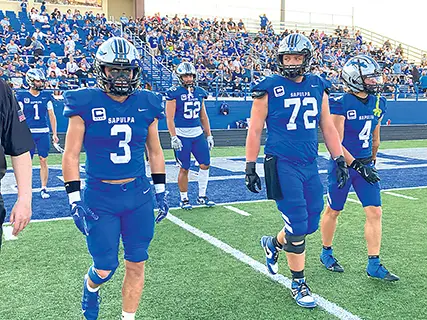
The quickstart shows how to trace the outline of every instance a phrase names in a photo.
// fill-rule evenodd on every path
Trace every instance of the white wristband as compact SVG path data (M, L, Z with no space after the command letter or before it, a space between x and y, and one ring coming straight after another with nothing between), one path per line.
M161 184L156 184L154 185L155 187L156 194L159 193L165 192L165 184L159 183Z
M75 202L80 201L81 201L81 198L80 191L76 191L72 192L68 194L69 202L70 205Z

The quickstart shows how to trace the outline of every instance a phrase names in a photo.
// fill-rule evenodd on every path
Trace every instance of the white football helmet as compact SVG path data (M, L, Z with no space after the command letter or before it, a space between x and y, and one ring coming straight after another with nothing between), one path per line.
M94 61L94 70L96 77L98 86L104 91L117 96L125 96L130 95L136 91L140 86L142 69L140 65L140 55L135 46L125 39L120 37L111 37L99 46ZM111 68L107 75L106 71L106 67Z
M376 61L372 58L366 55L358 55L351 58L347 61L343 67L342 72L342 78L345 83L350 90L355 93L360 92L364 92L374 94L376 94L380 92L383 86L382 71L380 67Z
M177 66L176 73L179 82L183 87L187 88L195 86L197 81L197 73L196 69L192 63L188 62L182 62ZM189 81L184 81L182 77L186 75L193 75L193 79Z
M43 71L40 69L32 68L27 71L26 76L26 81L30 87L36 90L40 91L46 88L45 87L46 78ZM38 85L35 84L35 81L40 81L40 84Z
M298 33L294 33L287 36L280 42L277 55L278 63L279 68L283 76L289 78L295 78L298 76L302 76L309 72L310 68L311 61L313 56L313 46L311 42L307 37L303 35ZM304 55L304 59L302 64L298 65L283 65L283 55L291 55Z

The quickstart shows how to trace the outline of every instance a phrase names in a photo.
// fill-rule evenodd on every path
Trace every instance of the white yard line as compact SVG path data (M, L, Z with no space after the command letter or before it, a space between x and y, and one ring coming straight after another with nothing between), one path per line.
M358 200L350 198L347 198L347 201L359 204L360 204L362 203Z
M418 198L416 198L409 196L404 195L397 193L388 191L384 191L385 194L391 195L397 197L404 198L410 200L418 200Z
M288 278L280 274L272 275L268 273L264 264L260 263L244 253L236 249L216 238L188 224L182 220L170 214L166 217L172 222L196 236L206 241L212 245L229 254L238 260L252 267L254 270L259 272L289 289L291 288L291 280ZM330 314L340 319L347 320L361 320L358 316L354 315L348 311L316 294L312 294L316 300L318 305Z
M228 209L243 216L249 216L251 215L247 212L243 210L241 210L232 206L224 206L224 208Z

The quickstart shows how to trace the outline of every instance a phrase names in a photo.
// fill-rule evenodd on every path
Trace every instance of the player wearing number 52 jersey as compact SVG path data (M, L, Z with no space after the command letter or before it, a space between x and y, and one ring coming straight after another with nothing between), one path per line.
M144 263L148 258L148 248L154 234L154 207L151 185L146 176L144 154L145 146L148 151L150 161L151 175L154 184L159 212L156 221L162 220L169 211L165 196L165 164L158 133L158 120L164 117L161 96L146 90L139 90L141 71L138 52L132 44L123 38L113 37L104 42L98 49L95 57L94 66L99 88L69 91L64 94L65 102L64 115L70 118L67 134L63 162L63 174L71 208L71 213L78 228L86 236L87 246L93 260L93 264L85 275L82 303L83 316L87 319L97 319L99 310L99 287L112 277L119 264L118 255L120 237L123 243L126 271L122 291L123 314L121 319L134 319L144 284ZM85 169L87 176L83 200L80 195L79 155L83 144L86 154L86 164Z
M386 99L379 95L382 84L382 73L380 67L370 56L358 55L347 61L343 68L342 77L350 92L338 97L330 99L330 107L336 127L341 136L345 159L350 168L350 179L343 188L338 189L335 177L334 162L330 164L328 195L328 206L323 216L321 226L323 246L321 257L321 261L328 270L339 272L345 271L333 255L332 242L337 222L337 218L344 206L351 186L353 187L366 212L365 237L367 242L368 262L366 270L369 276L390 281L400 280L397 276L389 272L385 267L381 265L379 257L381 240L381 217L382 213L379 179L378 173L375 167L376 157L380 141L380 130L381 120L386 111Z
M192 208L191 204L188 197L188 175L190 166L191 154L193 154L199 164L198 184L199 186L199 196L196 203L210 207L216 204L206 196L206 191L208 182L210 161L210 151L214 145L214 141L211 134L209 121L203 100L207 98L207 92L196 85L197 73L194 65L188 62L184 62L177 66L176 74L181 86L170 88L166 94L166 104L167 124L169 132L171 136L171 144L175 152L176 159L180 166L178 181L181 199L180 204L181 208L188 210ZM204 131L208 137L205 139Z
M46 79L42 70L38 69L30 69L26 74L26 80L30 88L28 91L17 91L16 96L19 104L24 113L34 141L36 146L40 162L41 196L44 200L50 197L47 191L48 171L48 164L47 160L50 148L49 121L52 129L52 139L54 143L58 143L56 117L53 109L52 94L48 92L44 91ZM35 152L35 147L30 152L32 158Z
M321 127L326 144L337 165L337 182L343 186L348 178L348 171L343 157L339 136L333 124L329 111L327 88L321 77L308 73L313 52L313 46L308 38L300 34L290 34L280 42L277 56L281 74L267 77L256 83L252 89L254 101L252 106L250 124L246 144L246 186L251 191L257 193L261 186L261 181L256 172L256 162L260 148L260 139L265 122L267 126L267 134L264 165L265 177L268 198L275 200L284 221L284 226L276 236L262 236L261 245L265 251L267 270L275 275L278 271L277 261L280 250L285 251L289 267L292 274L292 296L299 305L306 308L313 308L317 305L304 278L305 255L305 237L317 230L323 206L323 187L319 176L317 163L318 137L318 127Z

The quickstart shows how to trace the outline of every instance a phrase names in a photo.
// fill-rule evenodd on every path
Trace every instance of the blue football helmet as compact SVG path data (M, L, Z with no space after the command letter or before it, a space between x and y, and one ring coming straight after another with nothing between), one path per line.
M125 39L120 37L112 37L100 45L96 53L94 61L94 70L96 77L98 86L105 92L118 96L128 96L135 92L140 86L142 69L140 65L140 55L135 46ZM111 68L107 75L106 71L106 67Z
M34 89L38 91L42 91L45 87L46 78L43 71L40 69L32 68L27 71L26 76L26 81L30 87L30 88ZM36 85L35 81L40 81L40 83Z
M366 55L358 55L351 58L347 61L343 67L342 72L342 78L344 82L351 91L356 93L359 92L365 92L369 94L377 94L382 91L383 86L382 73L382 69L374 59Z
M177 66L176 73L180 85L188 89L188 88L193 87L196 85L197 79L197 72L193 64L189 62L182 62ZM193 75L193 79L184 81L182 77L186 75Z
M313 55L313 46L310 40L305 36L301 34L295 33L287 36L280 42L277 55L278 62L278 66L281 72L284 77L293 79L299 76L302 76L309 72L311 62ZM304 57L302 64L296 65L283 65L283 55L303 55Z

